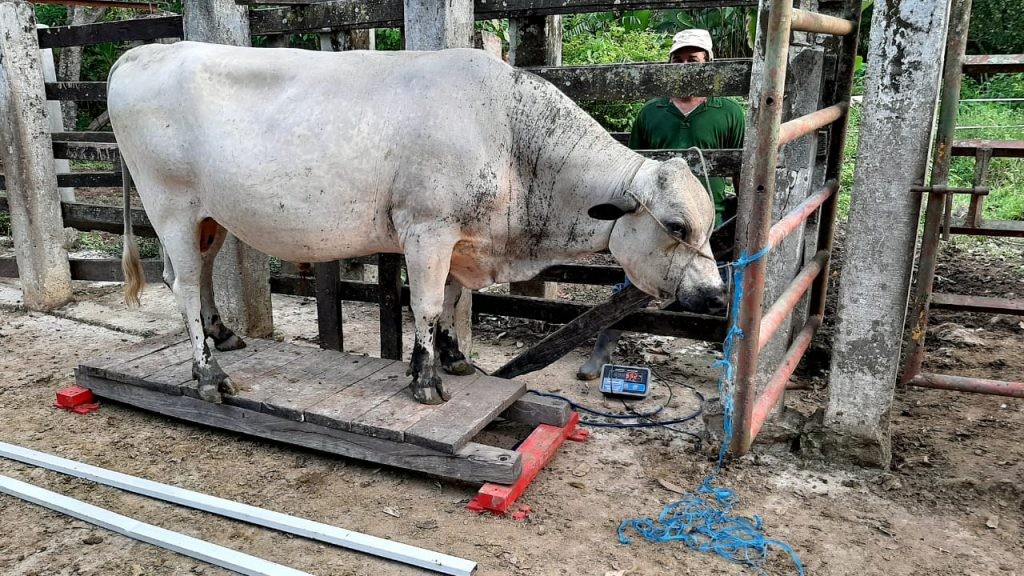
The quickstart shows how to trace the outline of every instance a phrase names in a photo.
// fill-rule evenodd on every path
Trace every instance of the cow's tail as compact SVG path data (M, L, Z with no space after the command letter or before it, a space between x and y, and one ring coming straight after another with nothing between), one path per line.
M138 246L132 230L130 194L131 187L128 178L127 170L124 170L125 185L123 193L124 225L122 260L122 269L125 280L124 293L124 302L130 309L140 306L140 294L145 284L145 275L141 264Z

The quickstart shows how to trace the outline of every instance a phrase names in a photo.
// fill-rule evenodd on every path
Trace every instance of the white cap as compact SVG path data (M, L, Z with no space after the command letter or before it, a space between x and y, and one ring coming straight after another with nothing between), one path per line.
M669 53L670 55L678 49L686 47L694 47L702 49L708 53L708 62L714 59L712 39L708 31L703 29L689 29L677 33L673 38L673 43Z

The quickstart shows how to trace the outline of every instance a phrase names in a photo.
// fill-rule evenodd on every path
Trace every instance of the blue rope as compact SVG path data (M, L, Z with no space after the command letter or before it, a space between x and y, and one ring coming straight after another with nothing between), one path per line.
M740 499L731 489L713 486L723 464L725 456L733 435L733 366L731 359L735 340L745 338L738 324L738 313L743 294L743 275L749 264L765 256L771 248L766 247L750 257L745 250L732 265L733 279L732 323L723 342L723 358L712 365L721 368L718 390L723 405L724 419L724 436L715 468L703 481L696 491L685 494L683 499L666 506L655 520L644 518L623 521L618 530L619 543L628 544L632 541L625 534L630 527L649 541L664 542L675 540L683 541L689 548L702 552L713 552L732 562L756 569L761 575L766 573L764 566L770 547L778 548L789 554L800 574L805 575L802 563L794 550L784 542L764 537L762 519L756 514L752 519L732 514L732 508Z

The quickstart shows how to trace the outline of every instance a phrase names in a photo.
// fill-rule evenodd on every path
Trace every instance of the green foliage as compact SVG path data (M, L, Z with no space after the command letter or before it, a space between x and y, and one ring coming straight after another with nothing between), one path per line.
M35 6L35 14L38 23L48 26L60 26L64 25L67 19L67 8L61 5L47 4L40 4Z
M849 114L846 139L844 144L843 163L840 178L840 191L837 208L837 219L844 223L848 217L850 202L850 192L853 188L855 167L858 152L861 111L860 107L851 107Z
M968 54L1017 54L1024 53L1024 10L1019 2L1000 0L973 0L970 27L968 38Z
M383 50L392 51L401 50L402 43L400 30L396 28L382 28L376 29L375 36L376 50Z
M10 215L8 211L4 210L5 211L0 211L0 236L11 236L12 232L10 222Z

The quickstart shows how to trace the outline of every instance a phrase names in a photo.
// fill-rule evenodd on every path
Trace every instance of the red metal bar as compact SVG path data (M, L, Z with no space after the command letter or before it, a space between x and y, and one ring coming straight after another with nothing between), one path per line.
M774 247L808 219L814 211L838 191L837 181L833 180L826 183L820 191L807 198L770 228L768 240L768 244Z
M786 389L789 379L805 353L822 321L822 316L811 316L796 336L780 365L773 374L767 385L758 397L753 411L751 423L751 437L755 437Z
M779 145L781 146L830 124L844 117L848 108L848 102L841 102L834 105L783 123L779 130Z
M932 293L930 307L937 309L946 309L997 314L1024 315L1024 299L1009 299L938 293Z
M481 487L477 495L467 504L466 508L476 512L489 511L495 514L504 514L533 480L542 468L553 458L557 450L566 439L581 441L586 440L587 430L576 430L579 420L579 413L573 412L569 422L563 427L540 424L516 450L522 457L523 471L514 484L507 485L488 483Z
M799 9L793 9L792 14L791 29L795 31L800 31L827 34L839 36L845 36L852 33L856 28L857 24L853 21Z
M1024 72L1024 54L1010 54L1006 55L970 55L965 57L962 66L963 72L971 74L984 73L993 73Z
M820 250L810 262L808 262L762 318L758 342L758 351L762 350L776 332L798 303L804 294L812 285L814 281L826 266L830 256L827 250Z
M1019 158L1024 157L1024 140L999 141L991 140L958 140L953 142L952 147L952 156L975 156L978 149L990 149L992 152L992 157L1014 157Z
M1024 382L1008 382L978 378L962 377L942 374L920 373L907 380L905 384L914 386L993 395L1024 398Z
M743 163L741 201L744 207L749 206L747 222L741 224L742 233L741 244L745 253L752 256L768 246L768 234L771 225L775 186L775 173L779 151L779 131L788 61L791 17L793 0L779 0L771 2L763 35L764 49L763 76L759 94L752 95L751 104L755 137L748 157L751 161ZM748 452L752 441L751 426L759 352L755 338L740 339L737 348L737 373L734 401L734 434L731 444L732 454L739 456ZM765 283L766 259L761 258L748 265L743 278L744 298L737 313L739 328L746 334L759 334Z

